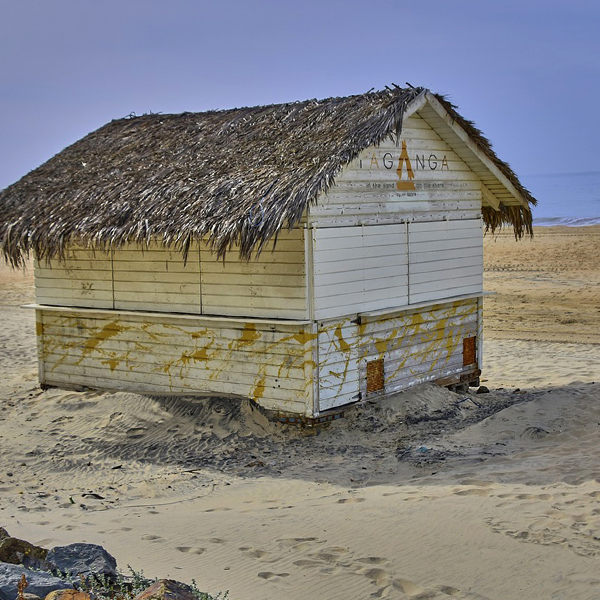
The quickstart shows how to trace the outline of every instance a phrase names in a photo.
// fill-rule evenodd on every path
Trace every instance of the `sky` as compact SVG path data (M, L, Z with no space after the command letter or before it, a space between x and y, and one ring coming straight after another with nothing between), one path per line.
M521 175L600 171L600 112L597 108L600 86L600 8L599 0L378 0L374 2L351 0L101 0L0 0L0 190L72 143L111 120L134 114L194 111L350 95L405 82L447 95L465 117L475 122L490 140L499 156Z

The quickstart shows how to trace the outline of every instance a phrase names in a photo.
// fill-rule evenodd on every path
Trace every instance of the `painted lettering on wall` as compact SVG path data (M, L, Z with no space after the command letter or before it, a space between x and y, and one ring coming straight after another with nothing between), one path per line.
M449 170L449 164L446 155L440 158L439 156L433 153L428 155L424 154L415 154L416 170Z
M416 152L412 153L412 159L406 141L402 141L400 154L385 152L379 161L375 153L366 159L359 159L359 169L374 170L392 170L396 166L399 180L397 183L397 189L402 190L415 189L413 180L415 177L415 171L449 171L450 169L448 160L446 154L441 155L436 153Z
M410 159L408 154L406 142L402 140L402 150L399 157L398 166L396 170L399 179L396 184L397 190L414 190L415 186L413 179L415 178ZM405 165L406 168L408 180L403 180L402 177Z

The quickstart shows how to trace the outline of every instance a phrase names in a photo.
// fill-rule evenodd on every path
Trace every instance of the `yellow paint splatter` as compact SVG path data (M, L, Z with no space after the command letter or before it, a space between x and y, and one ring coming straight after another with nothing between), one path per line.
M421 325L423 325L425 321L423 317L423 313L418 312L414 314L413 315L411 319L411 324L412 326L417 328L417 330L419 329Z
M260 332L257 332L255 324L251 323L247 323L244 328L240 337L236 340L232 340L229 345L229 349L232 350L238 349L244 347L250 346L261 337Z
M350 346L345 340L343 336L342 330L342 326L340 323L336 328L334 334L338 342L338 348L343 351L347 351L350 350Z
M251 395L253 400L258 402L263 396L266 388L265 381L265 376L263 375L259 380L255 386L253 390Z
M121 361L118 359L113 357L113 358L103 361L101 361L101 363L109 366L112 373L120 363Z
M105 325L99 333L86 341L83 351L83 357L94 351L99 344L117 335L128 328L120 325L115 321Z
M293 339L300 344L304 345L308 342L313 341L318 338L318 333L310 333L305 330L300 330L299 332L289 337Z
M207 348L201 348L203 349L196 350L191 356L191 358L195 361L208 361L209 359L208 355Z
M198 339L200 338L209 336L209 332L207 329L204 329L191 333L191 338L194 339Z

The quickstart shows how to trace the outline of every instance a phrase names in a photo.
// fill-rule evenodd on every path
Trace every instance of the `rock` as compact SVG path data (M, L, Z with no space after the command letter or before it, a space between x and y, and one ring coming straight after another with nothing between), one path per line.
M25 599L23 600L42 600L42 598L36 594L25 592L22 597Z
M164 579L156 582L151 586L136 596L134 600L196 600L189 587L182 583L168 579Z
M27 592L42 598L54 590L69 588L69 583L50 574L39 571L34 571L27 569L21 565L16 565L4 563L0 563L0 600L14 600L17 596L17 587L24 573L28 582Z
M489 393L491 391L485 386L480 386L477 391L476 393L479 394Z
M52 570L74 576L78 576L103 575L111 580L115 580L117 576L117 566L116 559L111 555L100 545L83 543L77 543L66 546L60 546L52 548L49 552L46 559L50 565Z
M7 537L12 537L8 534L7 530L1 527L0 528L0 540L1 540Z
M38 569L42 569L47 566L45 562L48 550L32 544L24 540L8 536L0 538L0 562L12 564L21 564L28 568Z
M45 600L91 600L91 596L84 592L78 591L75 589L63 589L50 592L45 598Z

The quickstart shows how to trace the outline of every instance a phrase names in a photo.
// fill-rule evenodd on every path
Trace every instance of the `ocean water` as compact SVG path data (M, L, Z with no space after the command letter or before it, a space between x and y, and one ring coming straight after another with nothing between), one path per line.
M600 224L600 172L588 172L586 173L577 173L525 176L520 179L538 201L538 205L533 210L533 225L546 226L559 225L576 226Z

